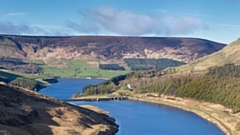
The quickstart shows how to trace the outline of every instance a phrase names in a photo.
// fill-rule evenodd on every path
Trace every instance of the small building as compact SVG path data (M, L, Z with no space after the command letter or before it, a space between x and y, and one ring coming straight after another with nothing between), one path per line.
M132 89L134 88L132 84L127 84L127 86L130 90L134 90Z

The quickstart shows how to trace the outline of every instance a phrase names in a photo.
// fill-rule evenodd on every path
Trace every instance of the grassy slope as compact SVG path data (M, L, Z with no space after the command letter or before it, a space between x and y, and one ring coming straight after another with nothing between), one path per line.
M231 43L225 47L221 50L212 54L208 55L188 64L178 67L177 70L180 71L184 72L197 71L202 72L200 71L205 71L207 68L215 66L221 66L225 64L230 63L240 64L240 39L238 39L238 40Z
M50 85L51 84L45 81L42 80L48 78L48 77L42 75L32 74L28 74L20 73L12 72L8 70L0 69L0 76L4 76L8 77L9 81L12 81L19 77L23 77L36 80L40 85L44 87L45 86L46 86Z
M98 68L99 61L95 60L77 59L64 59L66 58L57 59L51 58L53 59L43 61L41 60L37 60L25 61L27 62L35 64L39 67L43 75L50 76L57 76L63 78L83 78L87 77L100 78L108 78L108 79L119 75L123 75L133 71L121 60L116 61L112 60L108 62L104 61L100 63L115 63L125 67L126 70L103 70Z
M112 77L124 74L131 72L132 71L128 68L124 71L120 71L102 70L97 68L96 63L98 62L91 60L75 60L67 59L61 58L63 59L55 59L47 61L46 64L42 61L41 60L37 60L27 61L27 62L39 65L43 74L46 75L48 74L54 76L58 76L62 78L82 78L86 77L103 78L112 78Z

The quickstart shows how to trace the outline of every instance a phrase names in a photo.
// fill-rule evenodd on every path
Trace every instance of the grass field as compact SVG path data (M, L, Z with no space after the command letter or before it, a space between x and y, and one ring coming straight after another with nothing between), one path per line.
M94 60L77 60L67 59L61 58L63 59L51 59L44 63L42 60L38 60L28 61L30 63L35 64L40 68L40 72L42 72L42 75L49 76L55 76L63 78L84 78L88 77L97 78L111 78L120 75L125 74L130 72L132 71L128 68L124 71L120 71L104 70L98 69L98 62Z

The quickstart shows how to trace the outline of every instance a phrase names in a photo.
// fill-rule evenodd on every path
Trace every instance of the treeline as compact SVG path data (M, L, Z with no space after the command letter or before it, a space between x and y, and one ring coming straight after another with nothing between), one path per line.
M100 95L107 94L111 93L114 87L114 84L113 83L107 84L109 83L101 83L103 84L95 85L90 85L83 88L83 94L81 95L77 94L78 96L82 96L82 95L86 96L93 95Z
M20 87L25 88L31 90L37 91L41 89L42 87L38 82L32 79L25 78L21 77L19 77L17 78L9 83L9 84Z
M230 77L226 76L222 77L214 76L210 75L212 76L205 76L197 78L195 77L190 78L188 77L182 77L169 79L162 81L158 81L150 83L147 84L138 89L139 94L140 93L152 93L150 92L161 94L170 95L174 95L180 97L186 97L204 101L215 103L219 103L227 107L232 108L234 113L235 112L239 111L240 107L240 78Z
M159 95L163 94L167 95L171 95L179 97L196 99L202 101L210 102L220 104L232 109L234 113L239 112L240 110L240 77L239 75L240 71L240 67L233 64L227 64L220 67L216 67L210 68L206 74L196 75L181 76L177 75L170 75L162 74L162 72L158 70L139 71L122 76L117 77L113 79L98 85L92 86L88 86L84 88L84 95L93 95L111 93L117 90L121 87L126 87L126 85L130 83L134 85L135 87L134 91L137 93L158 93Z
M216 75L221 77L224 76L236 77L240 77L240 71L239 73L240 69L240 66L238 65L236 66L235 64L231 63L227 64L223 65L225 66L220 66L209 68L209 72L205 75Z
M97 85L91 85L83 87L83 93L81 94L77 94L75 95L80 96L84 95L82 96L97 95L108 94L114 92L117 88L117 87L119 84L119 82L125 79L126 79L126 77L131 75L131 73L130 73L126 75L121 75L113 78Z
M132 77L131 78L141 79L142 78L148 78L149 79L154 77L158 77L164 74L165 74L165 73L161 71L156 69L152 69L152 70L141 71L137 71L131 74Z
M9 58L0 58L0 67L1 67L5 69L11 70L11 71L24 73L31 74L38 73L39 71L38 72L38 67L36 65L24 62L23 61L19 59Z
M20 87L25 88L31 90L38 91L43 88L46 86L44 86L39 82L33 79L26 78L21 76L5 72L0 71L0 82L4 82L4 83Z
M137 70L142 70L157 69L162 70L168 67L174 67L179 66L184 64L186 63L174 60L162 58L163 59L149 59L133 58L126 58L125 60L124 58L125 63L132 69L130 70L139 71Z
M99 69L108 70L124 70L126 69L122 66L117 65L119 64L99 64Z
M218 103L230 108L234 111L232 112L238 112L240 109L240 77L237 75L240 71L240 70L239 66L235 66L234 64L228 64L221 67L219 67L211 68L207 74L203 76L199 77L194 76L196 77L191 76L185 77L169 78L169 79L152 82L140 87L137 92L142 93L154 92L155 93L169 95L174 95L180 97L186 97L195 99L214 103Z
M111 93L115 91L120 87L120 83L125 80L127 79L138 78L136 79L146 78L150 78L157 77L162 75L162 72L158 70L148 70L146 71L138 71L129 73L125 75L121 75L110 79L105 82L101 83L97 85L92 85L86 86L83 88L83 92L82 94L78 93L75 95L76 97L81 96L97 95L100 94L107 94Z

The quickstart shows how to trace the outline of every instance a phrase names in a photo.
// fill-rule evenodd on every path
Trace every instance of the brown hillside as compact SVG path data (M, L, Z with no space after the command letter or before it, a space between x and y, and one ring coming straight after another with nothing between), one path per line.
M222 49L216 52L209 55L203 57L185 65L178 67L177 68L178 71L185 72L205 72L208 68L216 66L222 66L229 63L234 63L239 66L240 62L240 38L227 45Z
M114 119L102 113L95 112L81 107L74 106L59 100L41 95L35 92L30 91L17 88L13 88L6 86L0 85L0 134L9 135L53 135L51 134L60 135L72 135L103 134L110 135L114 134L118 131L118 127L115 123Z
M21 48L16 53L27 59L36 59L59 58L70 58L81 59L85 58L92 59L100 58L104 60L114 59L131 58L137 57L140 58L168 58L185 62L189 62L196 59L212 53L217 51L223 48L225 44L218 43L206 40L193 38L175 38L153 37L124 37L102 36L80 36L58 37L51 37L29 36L11 36L4 35L0 36L2 40L0 45L4 45L3 39L7 39L11 42L16 44L14 48ZM6 56L5 54L0 54L0 58ZM15 58L17 56L11 56Z

